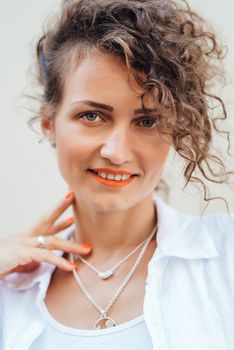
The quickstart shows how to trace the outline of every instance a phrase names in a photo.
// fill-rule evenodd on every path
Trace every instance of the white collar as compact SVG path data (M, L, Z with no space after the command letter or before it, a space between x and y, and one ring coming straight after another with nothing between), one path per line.
M219 255L216 249L210 233L202 221L201 217L184 213L180 213L167 204L155 194L154 199L156 204L158 220L157 247L149 265L155 264L160 258L171 256L186 259L207 259L215 257ZM9 287L16 290L27 290L39 282L40 288L40 298L43 298L46 292L50 279L55 267L43 262L38 269L29 273L14 273L5 278L4 283ZM66 238L74 231L75 227L73 224L70 228L62 233L62 237ZM63 253L57 251L58 256Z
M202 221L202 217L185 213L179 212L164 202L159 197L155 196L154 200L156 204L158 219L157 248L155 254L157 251L157 260L165 256L177 257L187 259L212 258L219 255L214 244L211 234Z

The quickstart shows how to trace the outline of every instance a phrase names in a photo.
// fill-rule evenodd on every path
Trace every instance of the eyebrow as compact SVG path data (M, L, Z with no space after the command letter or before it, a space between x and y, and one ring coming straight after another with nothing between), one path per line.
M113 112L114 110L114 108L112 106L105 104L89 100L80 100L72 103L72 105L74 104L78 104L83 103L92 107L98 108L109 111L109 112ZM156 109L150 108L144 108L140 109L136 109L133 111L134 115L135 115L143 113L155 113L156 111Z

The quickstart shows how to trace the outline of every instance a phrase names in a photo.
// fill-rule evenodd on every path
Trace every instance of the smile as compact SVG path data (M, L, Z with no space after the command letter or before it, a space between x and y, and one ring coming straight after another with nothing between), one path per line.
M105 171L97 171L89 169L89 171L94 178L100 183L109 187L116 188L122 187L127 185L134 180L134 179L136 175L132 175L129 173L121 171L120 172L116 171L112 173L113 172Z

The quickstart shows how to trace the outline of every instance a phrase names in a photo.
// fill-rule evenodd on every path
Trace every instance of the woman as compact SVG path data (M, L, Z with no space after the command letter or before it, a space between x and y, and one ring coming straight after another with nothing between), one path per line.
M207 99L213 64L210 60L222 56L213 34L204 31L203 21L186 7L169 1L82 0L68 2L62 7L61 14L38 42L37 53L39 68L39 80L44 92L39 118L44 135L56 149L60 171L71 191L53 212L45 218L30 232L1 240L0 262L2 278L1 291L1 344L3 350L22 349L63 349L65 345L71 349L193 349L234 349L233 325L234 267L234 218L228 214L200 217L178 212L154 195L154 189L159 186L161 176L170 148L174 148L187 162L184 174L187 182L197 179L191 175L197 168L207 180L224 182L225 169L221 160L210 153L210 145L215 125L210 116ZM57 219L70 204L74 208L74 226L71 219L56 225ZM209 161L213 161L221 166L220 174L214 173ZM62 230L60 237L53 236Z

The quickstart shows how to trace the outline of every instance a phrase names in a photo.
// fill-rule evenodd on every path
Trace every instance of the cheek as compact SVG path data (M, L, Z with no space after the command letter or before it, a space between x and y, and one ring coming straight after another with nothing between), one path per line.
M70 134L63 132L57 135L56 141L56 145L58 165L61 173L65 180L70 183L71 178L73 173L77 174L79 169L83 166L81 166L84 156L84 149L86 149L82 143L80 137L75 137L69 133Z
M57 134L57 138L56 142L57 146L57 158L60 171L65 180L70 183L75 179L82 179L82 174L85 175L85 170L89 167L92 160L94 159L97 146L94 138L90 138L80 134L71 132L67 133L64 131L61 133Z
M165 144L157 144L151 153L150 151L145 158L145 170L148 175L149 179L150 182L154 182L160 179L161 174L167 159L169 153L170 147L169 145Z

